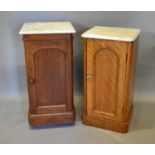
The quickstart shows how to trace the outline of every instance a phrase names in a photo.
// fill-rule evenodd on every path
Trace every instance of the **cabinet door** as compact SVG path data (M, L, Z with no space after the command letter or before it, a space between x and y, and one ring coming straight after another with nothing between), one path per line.
M73 102L72 77L72 58L71 41L69 36L68 39L57 39L42 41L44 40L26 41L25 40L27 71L28 85L29 89L30 111L32 113L59 113L69 111L71 111L73 107L72 106Z
M96 117L100 117L109 119L114 120L121 120L122 114L123 106L125 91L125 87L124 85L126 76L125 71L126 73L127 49L127 43L123 42L101 40L91 39L87 39L86 71L86 82L87 110L87 115L90 115Z

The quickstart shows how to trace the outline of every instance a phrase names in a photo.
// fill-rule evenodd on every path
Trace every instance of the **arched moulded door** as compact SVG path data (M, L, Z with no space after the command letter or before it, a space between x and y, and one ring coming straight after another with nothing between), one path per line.
M30 107L30 113L34 114L63 113L70 111L72 111L73 107L73 90L72 79L73 81L72 72L72 52L70 48L69 47L71 46L67 46L64 44L70 44L66 41L62 40L59 41L55 40L51 41L38 41L26 42L25 45L26 49L27 73L29 93Z
M117 46L117 41L115 44L111 41L106 41L89 39L88 41L87 54L87 61L86 68L87 72L86 77L87 82L86 83L86 91L87 108L86 110L88 115L96 117L106 118L105 119L117 120L121 119L122 109L123 108L124 90L125 88L121 81L125 81L126 58L127 50L126 52L126 47L127 47L126 43L118 43L119 46ZM122 44L121 46L119 45Z

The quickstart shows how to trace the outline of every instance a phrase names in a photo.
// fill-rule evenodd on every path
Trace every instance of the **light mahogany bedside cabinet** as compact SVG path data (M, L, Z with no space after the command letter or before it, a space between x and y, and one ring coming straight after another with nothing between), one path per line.
M96 26L82 34L84 45L84 111L82 116L84 124L107 129L119 132L127 132L133 107L133 103L132 99L133 95L133 85L137 50L138 36L141 30L137 29L124 28L120 28L104 27Z
M73 123L75 119L75 113L73 101L73 51L72 34L75 33L75 30L70 22L44 22L40 23L25 23L18 34L24 35L23 36L25 51L25 55L27 75L28 86L29 100L29 112L28 116L29 120L29 124L32 126L36 126L54 124L60 124Z

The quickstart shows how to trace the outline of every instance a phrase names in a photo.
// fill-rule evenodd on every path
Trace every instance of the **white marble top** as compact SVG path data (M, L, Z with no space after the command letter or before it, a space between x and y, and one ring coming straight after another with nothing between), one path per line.
M20 30L19 34L23 35L24 34L55 34L70 33L74 33L76 32L74 28L70 22L38 22L34 23L25 23Z
M109 27L96 26L83 33L82 36L84 38L94 38L99 39L114 40L130 42L134 41L138 36L140 34L140 30L138 29L129 28L125 28Z

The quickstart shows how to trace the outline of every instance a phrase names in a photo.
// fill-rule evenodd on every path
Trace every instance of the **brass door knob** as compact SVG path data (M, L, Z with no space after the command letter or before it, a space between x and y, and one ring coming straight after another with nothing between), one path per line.
M86 78L88 79L92 79L92 76L91 75L87 75Z

